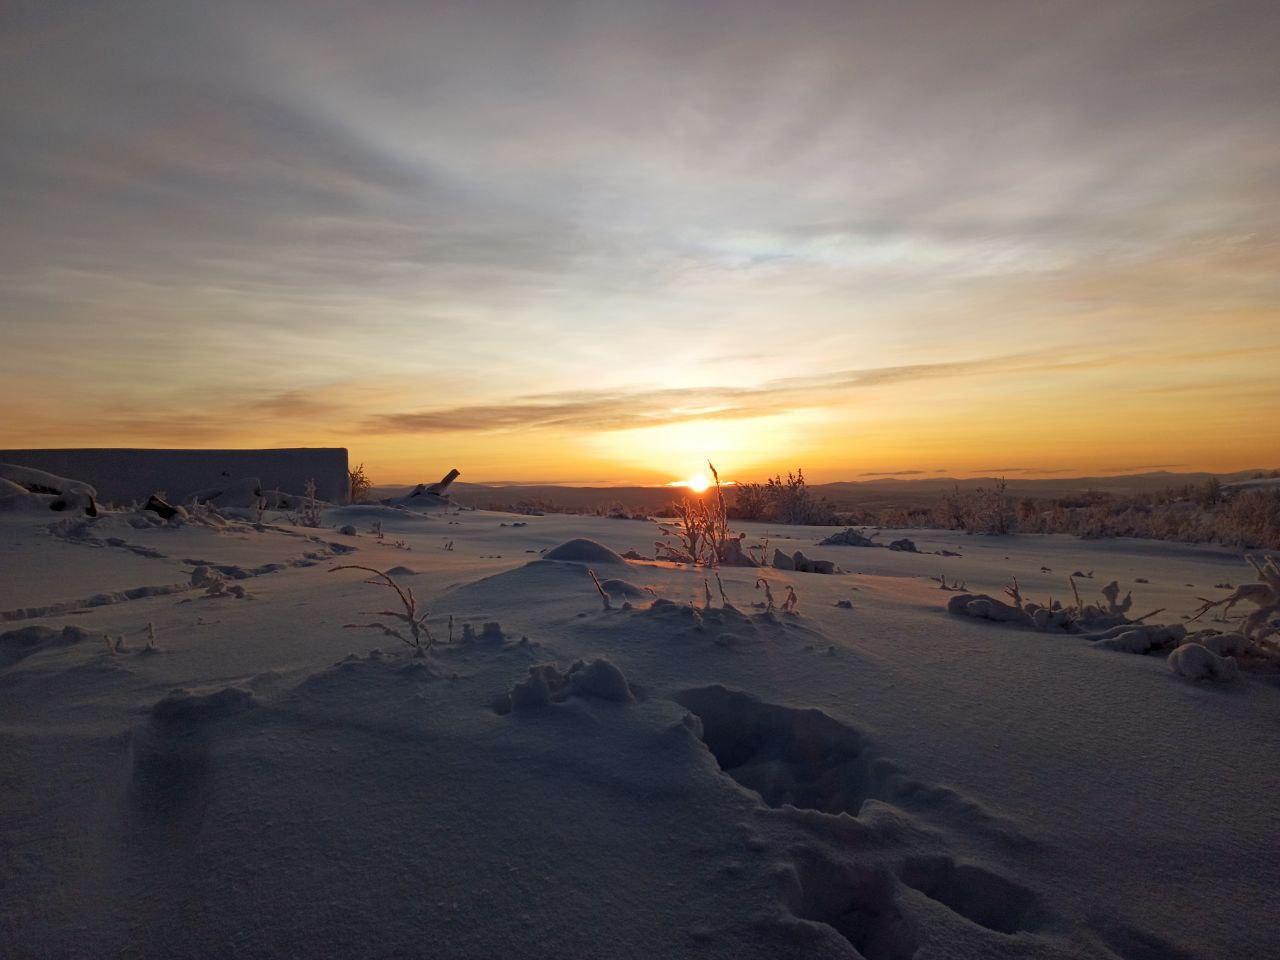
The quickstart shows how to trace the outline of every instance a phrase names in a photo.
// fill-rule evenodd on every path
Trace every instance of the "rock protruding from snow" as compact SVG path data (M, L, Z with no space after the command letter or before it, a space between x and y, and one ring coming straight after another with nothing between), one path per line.
M610 564L625 565L626 562L618 553L598 542L587 538L575 538L549 550L543 555L543 559L585 564Z
M843 545L861 547L879 547L883 544L876 543L873 538L874 534L869 538L863 531L850 527L842 531L832 534L819 542L819 545Z
M59 630L41 625L31 625L0 634L0 666L7 666L48 646L73 644L90 637L89 633L80 627L68 625Z
M1236 661L1230 657L1221 657L1199 643L1187 643L1174 650L1167 659L1168 667L1177 675L1194 680L1209 680L1224 682L1236 679L1239 673Z
M833 561L810 559L802 551L796 551L789 556L776 548L773 560L773 566L777 569L808 573L814 573L830 575L840 572Z
M158 495L153 493L144 505L142 509L146 511L154 512L161 518L168 521L178 515L178 508L168 502Z

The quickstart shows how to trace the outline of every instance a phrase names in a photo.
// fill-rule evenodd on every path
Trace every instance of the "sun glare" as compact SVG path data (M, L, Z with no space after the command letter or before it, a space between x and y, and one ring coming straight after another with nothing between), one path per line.
M690 478L672 483L671 486L677 486L686 488L695 493L701 493L705 491L712 485L712 481L704 474L696 474Z

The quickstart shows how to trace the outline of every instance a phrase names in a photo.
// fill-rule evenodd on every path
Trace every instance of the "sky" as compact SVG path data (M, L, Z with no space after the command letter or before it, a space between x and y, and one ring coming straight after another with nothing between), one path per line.
M0 402L0 447L130 446L177 447L346 446L377 482L420 482L457 466L468 481L663 482L688 476L711 458L726 478L754 479L799 465L816 482L894 473L1051 475L1280 467L1280 3L1173 0L1018 0L519 2L21 1L0 6Z

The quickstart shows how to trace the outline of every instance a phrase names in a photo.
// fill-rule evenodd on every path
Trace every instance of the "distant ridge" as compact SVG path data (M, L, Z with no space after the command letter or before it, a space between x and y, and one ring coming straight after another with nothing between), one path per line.
M566 509L590 512L615 504L647 510L656 510L680 495L680 490L660 485L601 486L540 483L455 483L451 489L452 499L459 504L476 507L512 505L520 501L541 501ZM1130 474L1072 477L1034 478L1005 477L1008 494L1015 497L1056 498L1088 492L1132 494L1203 482L1215 477L1224 484L1253 480L1257 474L1270 474L1273 468L1258 468L1227 473L1154 471ZM815 495L832 501L838 509L873 509L889 507L912 507L934 502L940 493L957 487L964 491L990 485L1002 478L994 476L968 478L899 476L879 477L808 485ZM378 499L402 494L413 485L378 485L372 495Z

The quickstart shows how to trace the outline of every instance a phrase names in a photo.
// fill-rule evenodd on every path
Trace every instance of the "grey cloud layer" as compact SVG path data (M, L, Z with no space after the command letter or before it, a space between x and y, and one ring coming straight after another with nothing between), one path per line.
M1180 289L1229 260L1242 280L1211 291L1223 303L1274 298L1280 155L1275 123L1280 7L1269 1L990 2L614 3L364 3L159 0L124 4L20 4L0 37L0 206L0 321L24 343L47 328L90 337L110 322L113 340L149 352L172 326L188 332L162 345L194 364L210 352L212 326L259 338L287 332L323 363L341 363L362 330L398 347L408 338L440 338L440 350L422 352L427 369L466 349L477 362L521 348L549 363L574 352L619 314L643 318L646 334L620 325L612 335L627 352L648 336L687 331L689 302L722 339L717 353L741 352L810 304L878 318L875 295L943 290L960 309L975 285L1058 273L1055 293L1086 285L1091 272L1133 266L1132 297L1158 288L1141 265L1181 256ZM453 411L456 424L635 424L631 397L606 394L567 400L482 404ZM770 410L787 387L699 393L713 409ZM419 429L451 410L382 417L386 429ZM915 375L910 366L860 373L859 385ZM787 314L740 320L744 308L768 298Z

